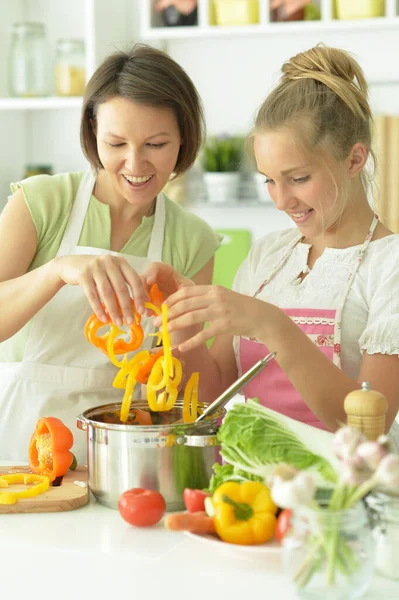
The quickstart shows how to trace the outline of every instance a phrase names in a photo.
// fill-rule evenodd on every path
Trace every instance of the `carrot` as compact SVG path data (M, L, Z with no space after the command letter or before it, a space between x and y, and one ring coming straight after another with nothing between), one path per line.
M167 529L175 531L188 531L192 533L203 534L214 534L216 531L213 518L208 516L205 511L200 511L192 513L187 512L173 513L167 516L166 517L164 522Z

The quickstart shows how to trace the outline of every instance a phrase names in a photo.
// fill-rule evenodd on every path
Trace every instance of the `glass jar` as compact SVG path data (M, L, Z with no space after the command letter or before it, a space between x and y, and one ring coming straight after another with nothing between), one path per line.
M373 573L375 556L373 539L364 504L360 501L351 510L333 511L323 507L319 510L304 508L295 511L292 520L292 528L283 541L283 566L285 573L294 585L298 598L332 600L350 600L361 596L369 587Z
M61 39L57 41L56 52L55 77L55 88L57 96L80 96L84 93L86 81L85 62L85 50L84 41L79 39Z
M35 97L46 96L50 94L49 75L50 67L49 58L50 54L46 36L45 24L38 22L22 22L13 24L10 48L9 61L9 92L11 96L18 97Z
M367 501L374 527L373 532L376 544L376 570L382 576L390 579L399 580L399 497L395 497L380 493L375 493L367 497Z

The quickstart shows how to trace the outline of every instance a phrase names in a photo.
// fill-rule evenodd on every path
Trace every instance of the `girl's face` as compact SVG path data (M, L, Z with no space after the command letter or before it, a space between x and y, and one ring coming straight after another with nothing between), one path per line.
M286 129L256 134L254 138L254 150L258 171L264 174L269 193L277 208L285 212L295 223L303 235L308 238L313 238L334 228L342 213L342 203L337 201L337 189L334 182L342 179L342 175L338 178L338 166L331 161L331 165L323 165L314 157L307 155L300 151L291 134Z
M108 175L118 196L136 206L145 206L151 203L168 181L175 167L181 143L181 137L176 117L173 111L166 107L156 107L135 103L125 98L115 97L98 106L96 122L96 132L98 153L105 171Z

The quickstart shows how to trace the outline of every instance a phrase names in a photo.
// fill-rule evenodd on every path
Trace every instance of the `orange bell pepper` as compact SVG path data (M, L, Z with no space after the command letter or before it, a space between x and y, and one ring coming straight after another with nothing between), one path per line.
M135 305L133 300L131 300L134 321L130 326L131 340L128 342L122 339L115 339L124 333L111 323L111 320L106 310L107 319L107 323L101 322L94 313L88 319L85 326L84 333L87 340L92 344L100 349L104 354L108 355L116 366L121 366L114 355L122 355L138 349L142 344L144 337L144 333L141 324L141 316L136 310ZM156 283L149 289L150 302L146 302L145 307L150 309L157 315L161 313L161 305L164 299L163 295ZM101 336L98 335L98 331L107 325L111 325L111 329Z
M37 422L35 430L31 437L29 448L29 464L32 471L37 474L47 476L52 483L56 478L64 476L70 467L73 461L73 455L70 451L73 445L73 435L69 428L59 419L54 417L43 417Z
M149 295L152 303L159 309L161 309L161 307L164 302L164 296L162 292L159 289L157 283L153 284L149 291Z
M147 384L149 376L151 372L154 365L161 356L163 356L163 348L157 352L149 355L149 358L144 362L140 364L140 367L137 373L136 378L138 382L143 384Z

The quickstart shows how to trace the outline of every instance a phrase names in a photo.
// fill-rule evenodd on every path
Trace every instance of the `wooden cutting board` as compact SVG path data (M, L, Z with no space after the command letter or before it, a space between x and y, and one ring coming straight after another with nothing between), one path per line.
M89 500L89 489L87 483L87 467L79 466L73 471L69 471L64 477L61 486L50 486L47 491L37 496L30 498L18 499L15 504L7 505L0 504L0 514L7 513L20 513L57 512L73 510L85 505ZM0 474L21 472L30 473L29 467L23 466L4 466L0 465ZM14 491L24 488L21 486L10 486L7 491ZM4 487L0 491L5 491Z

